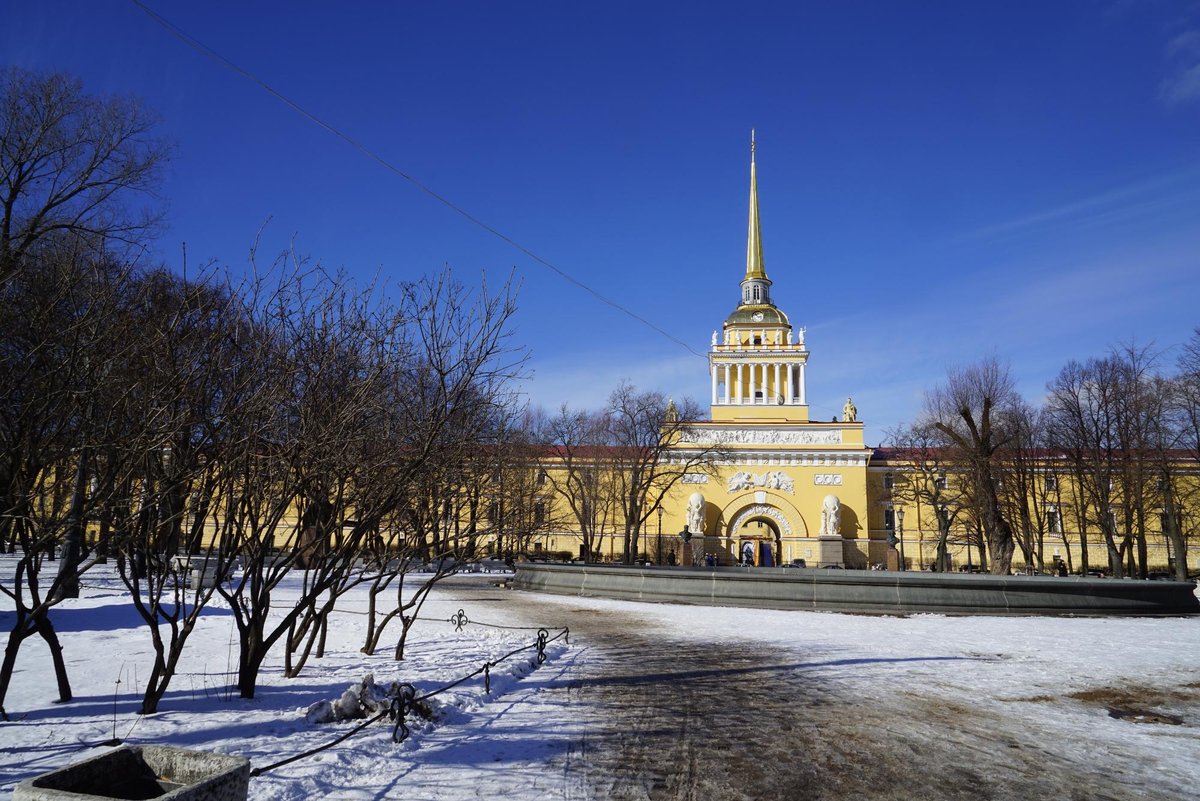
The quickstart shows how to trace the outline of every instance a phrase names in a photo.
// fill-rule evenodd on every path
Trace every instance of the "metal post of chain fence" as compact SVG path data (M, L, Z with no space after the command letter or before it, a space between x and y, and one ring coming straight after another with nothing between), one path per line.
M406 724L406 716L416 695L416 687L410 683L402 683L397 689L397 693L393 696L388 715L396 722L393 728L392 739L394 743L401 743L409 737L410 731ZM402 734L397 735L402 729Z
M404 683L397 685L389 707L330 742L272 764L252 769L250 775L254 777L328 749L343 742L364 729L370 724L387 717L394 722L392 737L393 743L402 743L412 734L406 723L407 714L413 710L415 704L444 692L482 673L485 681L485 693L490 694L490 669L521 652L532 648L536 649L538 666L546 661L545 648L549 643L561 638L569 645L569 627L564 627L552 639L545 627L537 627L537 637L535 643L517 648L496 660L485 662L482 668L418 697L414 684ZM460 610L448 620L460 630L471 621L467 618L464 610ZM476 622L476 625L501 629L519 629L530 630L536 627L517 627Z

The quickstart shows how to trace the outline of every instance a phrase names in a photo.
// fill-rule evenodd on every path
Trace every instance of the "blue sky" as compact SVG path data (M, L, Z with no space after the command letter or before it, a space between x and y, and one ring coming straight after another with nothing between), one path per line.
M1200 320L1200 4L1183 0L1064 0L1060 2L500 3L145 2L171 22L488 224L700 351L735 303L744 266L749 130L756 127L765 261L776 303L808 331L812 416L831 418L851 393L875 445L887 427L909 419L947 368L993 353L1010 361L1023 391L1034 401L1066 359L1093 356L1120 342L1156 343L1167 361ZM536 404L598 406L619 379L708 402L705 360L603 304L458 215L236 74L191 49L126 1L3 0L0 63L79 74L90 92L136 94L157 110L177 148L164 189L171 217L157 256L176 266L185 240L190 264L211 260L242 270L255 235L269 219L260 252L295 249L331 267L401 282L450 264L463 282L500 281L513 269L522 285L514 337L532 351L529 397Z

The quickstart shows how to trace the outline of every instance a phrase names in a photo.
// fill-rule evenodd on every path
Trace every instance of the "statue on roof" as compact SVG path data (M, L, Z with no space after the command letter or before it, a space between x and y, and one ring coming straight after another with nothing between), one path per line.
M857 422L857 409L849 395L843 409L843 414L842 418L843 422Z

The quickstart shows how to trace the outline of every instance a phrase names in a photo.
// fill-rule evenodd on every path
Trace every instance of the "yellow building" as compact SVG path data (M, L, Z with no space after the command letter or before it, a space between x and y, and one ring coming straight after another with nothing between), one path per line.
M713 465L685 473L641 532L637 553L661 564L672 551L680 559L685 551L678 533L685 529L694 536L690 548L696 563L711 555L719 563L743 562L761 566L790 565L926 569L936 558L938 528L934 510L916 494L897 490L896 480L909 481L918 465L901 451L865 447L863 425L849 396L841 416L831 421L814 421L810 416L806 389L809 354L804 327L794 328L788 315L774 304L763 256L756 173L752 142L746 264L737 305L712 335L709 355L710 419L686 425L667 457L676 464L689 464L699 452L716 449ZM1066 500L1072 491L1070 479L1047 463L1045 473L1054 476L1055 497L1040 497L1036 551L1048 570L1059 557L1079 569L1079 530L1087 531L1091 567L1108 566L1101 533L1080 520L1079 503ZM964 512L955 521L948 548L949 570L980 564L981 541ZM612 517L593 554L616 560L623 558L620 515ZM1160 529L1147 531L1148 564L1165 568L1172 557ZM537 542L538 549L581 554L578 536L565 531ZM1193 491L1200 475L1192 462L1181 466ZM1023 548L1017 547L1013 567L1025 567ZM957 477L943 474L936 481L955 483Z
M807 565L865 565L870 555L866 472L872 451L864 446L863 427L849 399L841 420L817 422L810 418L806 387L809 352L803 327L794 328L787 314L771 301L771 285L764 263L755 166L752 147L746 265L738 304L712 336L709 355L711 419L687 426L678 445L681 457L689 448L716 447L719 451L713 471L687 474L670 497L668 531L704 528L692 551L714 555L722 563L733 560L762 565L780 565L803 559Z
M864 446L863 427L849 398L841 420L816 422L810 419L806 385L809 354L804 328L794 328L787 314L773 303L764 262L752 143L747 254L738 304L712 336L708 357L711 386L711 419L686 425L669 458L683 465L697 452L712 450L718 455L712 466L687 473L666 498L653 530L642 532L639 551L658 561L667 550L683 552L677 533L686 528L696 536L691 547L696 562L710 554L723 565L735 560L766 566L804 560L807 565L866 566L870 556L867 470L872 451ZM547 538L548 550L575 551L578 545L568 533ZM620 557L616 533L601 552Z

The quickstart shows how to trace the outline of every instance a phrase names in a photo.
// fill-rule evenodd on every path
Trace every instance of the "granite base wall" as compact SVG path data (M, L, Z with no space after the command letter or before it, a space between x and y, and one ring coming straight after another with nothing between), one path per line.
M531 563L518 565L513 585L519 589L577 596L591 596L655 602L885 614L930 613L1002 615L1054 615L1139 616L1200 614L1195 582L1032 576L1007 576L787 568L719 567L715 568L649 567Z

